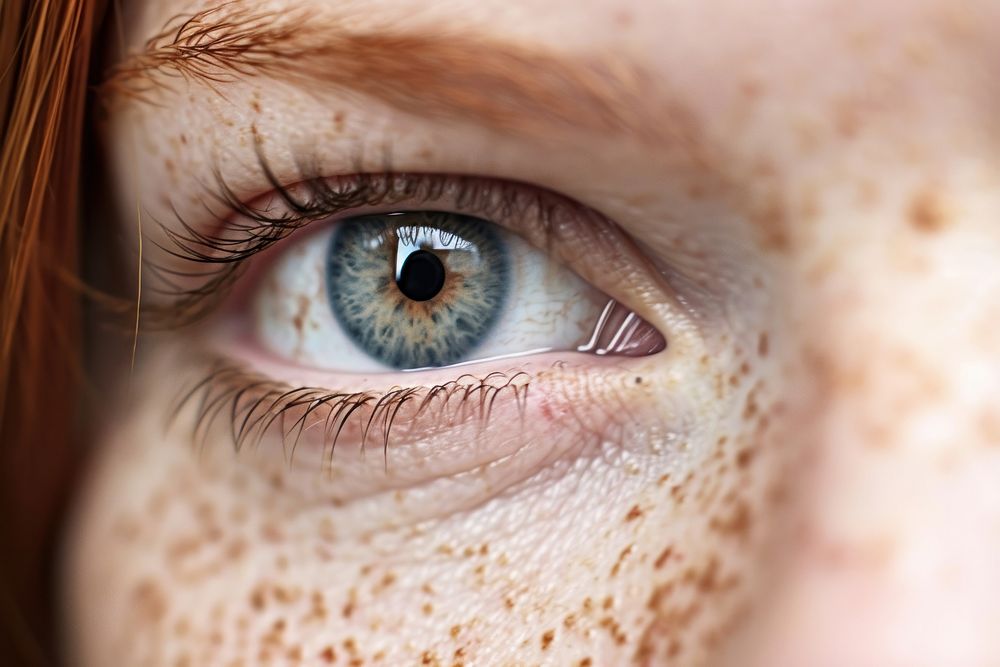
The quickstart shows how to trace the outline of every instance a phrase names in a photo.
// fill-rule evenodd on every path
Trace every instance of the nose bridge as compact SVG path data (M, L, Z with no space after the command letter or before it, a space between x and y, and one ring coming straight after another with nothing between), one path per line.
M1000 545L1000 377L996 342L991 331L1000 294L991 264L970 246L976 236L932 239L910 232L877 238L859 235L828 275L800 293L806 382L813 383L816 399L808 408L799 433L809 464L791 473L801 476L793 522L777 550L780 563L758 604L762 612L753 631L754 659L741 663L766 665L859 665L986 664L1000 645L993 630L1000 619L1000 575L996 566Z

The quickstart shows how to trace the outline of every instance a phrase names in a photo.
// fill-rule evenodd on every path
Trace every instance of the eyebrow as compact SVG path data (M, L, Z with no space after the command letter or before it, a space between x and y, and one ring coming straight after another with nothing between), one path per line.
M97 90L103 101L128 100L156 103L157 96L178 80L197 81L222 92L225 85L252 76L270 76L306 86L325 85L371 96L393 107L423 117L470 120L495 129L541 135L570 126L593 131L651 138L669 128L670 105L658 105L652 80L639 67L612 53L587 56L565 55L531 45L484 35L456 34L443 29L439 32L401 31L398 27L362 32L349 30L343 18L303 10L257 10L242 0L232 0L195 14L174 17L142 49L111 68Z

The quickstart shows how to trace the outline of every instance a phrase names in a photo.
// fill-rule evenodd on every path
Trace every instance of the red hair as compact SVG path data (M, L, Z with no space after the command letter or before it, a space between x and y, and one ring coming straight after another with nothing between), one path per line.
M4 0L0 5L0 295L0 569L0 662L7 664L49 664L52 660L52 622L48 576L59 506L77 455L73 445L81 364L81 308L77 283L79 251L79 180L91 45L99 11L99 0Z

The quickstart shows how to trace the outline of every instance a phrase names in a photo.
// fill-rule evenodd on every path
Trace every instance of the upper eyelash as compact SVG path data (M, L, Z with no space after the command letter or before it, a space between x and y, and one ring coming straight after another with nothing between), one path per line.
M359 208L403 204L417 206L449 195L456 206L484 216L535 216L546 230L551 207L544 204L544 194L508 182L492 181L470 176L398 173L387 169L378 173L361 173L335 178L304 174L295 186L289 187L276 176L263 153L257 149L258 162L272 194L284 204L279 212L241 200L217 169L216 174L217 189L211 197L224 207L223 213L211 213L216 223L212 232L202 232L175 211L177 230L160 224L167 243L156 243L169 256L211 268L195 272L151 264L144 266L162 286L156 290L169 296L169 304L147 308L146 324L158 328L180 326L202 319L238 277L246 260L278 243L305 225ZM195 287L179 287L175 278L197 276L200 280ZM304 191L304 196L294 193L292 187Z
M182 391L169 415L168 426L174 422L186 406L197 403L192 429L192 440L203 447L216 420L228 412L234 448L239 451L250 445L256 446L277 424L283 445L290 461L308 422L323 424L324 465L330 466L340 433L354 415L363 423L360 446L363 453L375 428L380 430L384 464L387 470L390 434L399 411L408 401L415 401L416 412L408 418L413 423L430 409L439 409L434 422L443 423L466 420L470 406L476 409L482 427L489 422L494 403L505 393L511 394L522 417L526 406L531 377L525 371L493 372L481 377L465 373L446 383L429 386L397 387L382 391L337 392L315 387L293 387L250 372L227 360L215 361L210 373ZM299 407L303 411L289 426L283 423L282 416Z

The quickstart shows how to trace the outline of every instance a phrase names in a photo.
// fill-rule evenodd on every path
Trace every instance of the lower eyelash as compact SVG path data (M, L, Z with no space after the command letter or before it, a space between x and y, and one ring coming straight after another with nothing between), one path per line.
M373 437L378 436L387 469L390 434L400 418L410 426L427 417L434 426L458 424L475 417L483 429L489 423L496 400L508 396L513 399L519 414L523 417L532 376L523 371L506 373L495 371L481 377L465 374L445 383L431 386L396 387L383 391L336 392L314 387L293 387L250 372L228 361L219 360L214 363L209 374L183 390L170 413L168 426L173 425L185 408L195 405L191 439L203 448L219 419L228 418L234 449L239 451L250 445L257 448L267 433L277 433L290 462L304 431L320 426L323 430L323 464L330 465L338 440L351 420L356 420L360 433L360 449L362 454ZM402 408L409 402L414 408L401 416Z

